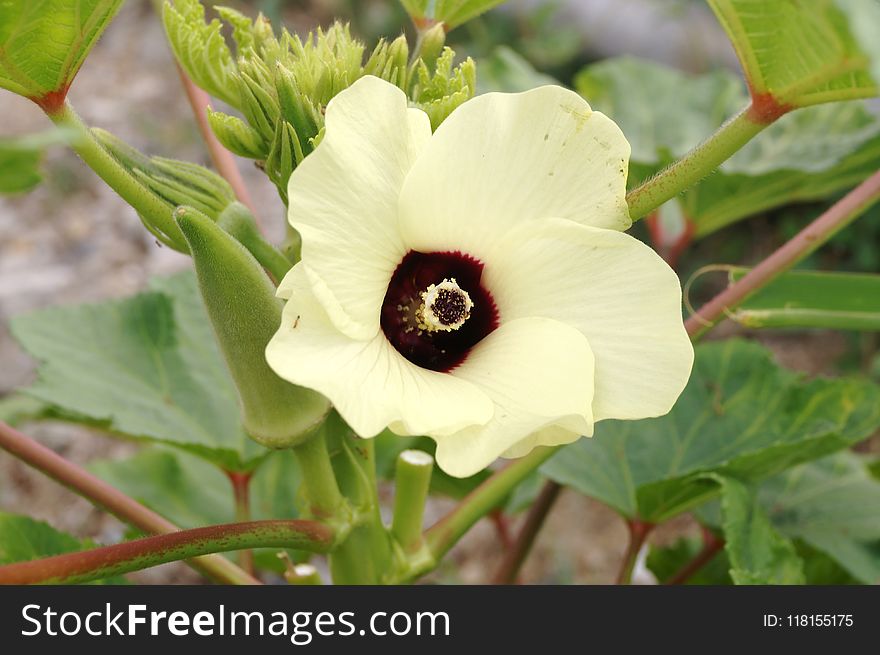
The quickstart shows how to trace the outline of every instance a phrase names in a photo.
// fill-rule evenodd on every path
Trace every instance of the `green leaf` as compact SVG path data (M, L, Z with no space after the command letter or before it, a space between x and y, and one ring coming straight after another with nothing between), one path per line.
M442 22L451 29L471 20L503 3L506 0L435 0L435 8L434 18Z
M401 3L414 21L418 24L426 20L442 21L450 30L470 20L503 3L506 0L401 0Z
M583 439L563 449L541 468L548 477L604 502L627 517L655 523L670 518L717 494L717 485L705 479L711 473L752 481L770 476L799 463L818 458L864 439L880 424L880 388L868 382L851 379L819 379L808 381L776 365L767 349L745 341L732 340L698 346L693 375L673 410L664 417L639 421L607 421L597 424L594 438Z
M619 57L604 60L583 69L575 76L575 88L593 108L606 114L618 124L632 146L631 161L642 168L632 171L638 175L629 182L635 183L684 155L701 141L712 134L726 119L746 105L747 95L741 80L731 73L721 70L698 76L692 75L646 60L630 57Z
M880 120L859 101L806 109L783 116L722 165L718 171L671 202L678 202L694 229L696 237L702 237L746 217L793 202L823 199L856 185L880 167ZM629 185L634 186L695 147L749 101L743 82L731 73L721 71L695 76L639 59L616 57L585 68L576 78L576 89L598 110L610 115L620 126L632 146Z
M853 576L835 560L823 552L811 547L802 541L798 539L795 543L798 554L803 562L806 584L811 585L846 585L861 584L862 582Z
M803 565L791 541L777 532L753 491L748 486L733 478L713 475L712 479L718 482L721 489L722 524L725 540L725 549L731 565L730 574L735 584L742 585L769 584L805 584Z
M815 462L799 466L769 480L761 486L759 497L773 523L781 533L801 540L832 558L864 584L877 584L880 580L880 482L873 478L861 458L851 452L842 452Z
M237 89L237 69L231 52L222 34L222 26L219 20L214 19L209 23L205 24L205 9L198 0L174 0L173 4L166 1L163 8L163 20L167 36L175 56L182 66L197 85L213 96L235 107L239 105L239 95Z
M803 271L793 271L782 275L747 299L729 317L747 327L755 328L778 327L798 327L880 331L880 275L847 273L834 273ZM736 267L730 270L730 284L742 278L751 269Z
M0 138L0 194L15 194L28 192L42 181L42 175L41 168L46 149L50 146L67 142L72 138L68 132L59 129L17 138Z
M153 282L154 290L128 299L89 305L49 309L13 318L12 333L29 353L41 362L37 381L25 392L63 410L83 416L83 422L96 423L113 432L135 438L164 442L193 452L229 470L247 470L268 452L248 438L241 428L237 394L214 339L212 329L191 272Z
M29 517L0 512L0 565L27 561L94 548L96 544L90 540L81 540L55 529L46 523ZM99 581L93 584L126 584L125 579L119 576Z
M414 19L420 19L425 17L431 0L401 0L401 3L409 15Z
M515 93L529 90L544 85L561 85L558 80L537 70L524 58L514 50L506 46L499 46L487 57L478 62L479 74L477 93L498 92Z
M662 547L651 545L647 556L646 565L654 574L660 583L666 583L694 559L701 552L703 545L702 540L691 538L681 538L671 545ZM688 578L684 584L691 585L732 585L730 574L730 564L726 553L721 549L710 561Z
M122 5L122 0L30 0L0 3L0 86L38 102L48 113L57 110L61 105L69 87L89 52Z
M876 53L876 21L871 20L879 14L874 0L818 0L807 2L796 0L708 0L711 6L732 42L758 105L762 103L775 106L799 107L847 99L871 97L878 94L878 78L873 74L877 68L865 43L871 43L870 50Z
M685 213L694 223L697 236L704 236L743 218L790 203L826 199L840 191L857 185L880 167L880 121L859 101L807 108L782 117L721 166L720 170L686 192L681 199Z
M127 459L93 461L88 468L96 475L128 495L185 529L234 521L233 495L230 481L217 467L199 458L156 448L145 448Z
M12 426L17 425L25 421L42 418L46 417L49 413L50 407L44 403L32 397L23 394L15 393L0 399L0 420Z
M156 447L148 447L126 459L96 461L89 465L90 470L109 483L148 506L183 528L193 528L206 525L231 522L235 520L232 486L229 479L220 469L204 460L181 451L172 451ZM295 503L300 477L296 461L291 451L273 451L258 466L249 485L251 514L254 520L297 518Z
M876 28L880 23L880 3L862 0L836 0L836 5L846 15L850 29L861 50L868 55L870 60L869 73L876 84L880 80L880 42L877 38Z

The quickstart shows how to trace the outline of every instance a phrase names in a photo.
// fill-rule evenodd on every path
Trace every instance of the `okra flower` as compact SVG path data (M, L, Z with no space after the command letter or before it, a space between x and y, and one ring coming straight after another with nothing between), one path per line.
M678 276L648 247L621 231L631 226L624 195L630 146L617 126L571 91L551 85L520 94L487 94L464 103L432 134L426 114L408 107L405 95L392 84L367 76L338 95L327 107L325 136L317 149L295 170L289 181L290 223L302 235L302 259L284 279L277 293L287 301L281 326L267 347L267 361L282 378L324 393L359 436L372 437L387 427L401 435L427 434L437 442L437 464L455 477L475 474L499 456L520 457L537 446L565 444L593 433L594 422L605 419L638 419L667 413L688 381L694 354L682 323Z

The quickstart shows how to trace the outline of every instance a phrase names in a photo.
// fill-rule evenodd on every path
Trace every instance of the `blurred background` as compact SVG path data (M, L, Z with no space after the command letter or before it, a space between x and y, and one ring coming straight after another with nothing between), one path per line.
M69 151L55 147L45 163L45 183L27 195L0 198L0 397L33 380L34 364L11 339L6 326L10 317L33 309L130 295L144 288L149 278L188 267L188 259L156 244L130 209ZM636 55L694 73L738 66L732 48L708 7L700 0L513 0L449 34L449 43L459 55L477 59L480 91L521 88L555 80L572 87L575 74L591 62L618 55ZM89 125L105 128L145 152L211 165L180 85L161 25L149 0L128 0L80 73L71 93L72 101ZM598 503L565 491L523 572L524 582L612 583L627 540L623 521ZM0 510L25 511L65 531L101 541L119 540L125 527L7 455L0 453ZM224 3L253 16L258 12L300 34L338 18L351 23L352 31L371 47L380 36L393 37L412 28L396 0L228 0ZM678 265L683 280L704 263L750 263L762 258L823 209L825 203L803 203L760 215L703 239L681 258ZM880 380L876 337L819 331L798 334L764 333L755 336L771 347L786 366L812 374L841 374L861 368ZM485 583L503 549L505 526L485 521L458 546L450 558L458 564L443 566L432 578L446 582ZM867 217L838 237L809 263L815 268L880 271L879 221ZM43 423L24 426L24 430L76 462L123 455L137 448L67 425ZM276 239L283 235L283 207L272 184L247 160L238 161L264 224ZM0 91L0 138L45 130L50 123L34 105L10 93ZM149 582L192 582L198 579L184 566L176 563L137 575ZM652 539L659 544L697 529L686 518L660 529ZM430 510L436 518L450 505L436 500ZM634 581L651 582L650 573L640 568ZM633 233L647 240L647 230L639 223ZM716 336L737 330L727 325Z

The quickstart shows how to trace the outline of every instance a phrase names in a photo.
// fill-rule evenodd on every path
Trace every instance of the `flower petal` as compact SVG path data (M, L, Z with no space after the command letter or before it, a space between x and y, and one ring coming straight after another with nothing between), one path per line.
M572 442L580 434L592 435L593 356L586 338L575 328L547 318L526 318L504 323L476 346L461 365L452 372L455 377L472 383L495 402L495 415L487 424L468 428L449 435L430 434L437 442L436 458L440 467L450 475L465 477L480 471L505 452L524 454L537 445Z
M621 230L630 226L625 190L630 146L616 124L603 114L593 111L577 93L555 86L547 86L519 94L488 93L462 104L438 129L407 176L401 196L401 229L407 246L421 252L461 250L480 258L496 239L518 223L554 215L591 225Z
M651 248L625 233L584 226L560 218L527 224L498 243L484 270L484 279L505 321L530 316L544 316L575 326L586 336L595 357L596 372L593 411L595 419L637 419L662 415L669 411L688 381L693 361L693 348L682 324L680 283L675 273Z
M492 416L494 407L488 396L471 383L448 374L420 368L405 360L387 341L382 333L363 341L354 340L340 332L330 320L328 314L312 294L302 264L297 264L286 277L281 287L290 298L284 309L281 326L267 346L266 357L271 368L283 379L317 390L329 398L341 415L360 437L373 437L392 422L406 434L424 434L432 431L449 432L487 422Z
M391 275L406 251L398 231L398 200L404 177L431 135L430 123L425 112L408 108L406 95L395 86L374 77L366 76L336 96L327 106L325 135L319 146L296 168L289 181L289 221L302 235L302 256L316 295L337 327L350 337L363 339L374 336L379 330L380 307Z

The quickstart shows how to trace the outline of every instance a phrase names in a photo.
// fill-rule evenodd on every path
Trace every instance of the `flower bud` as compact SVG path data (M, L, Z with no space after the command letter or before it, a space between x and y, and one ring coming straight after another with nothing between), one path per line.
M302 162L304 157L299 138L294 128L287 121L280 121L277 126L275 138L268 157L265 162L265 170L270 179L275 184L284 203L287 204L287 184L291 174L298 164Z
M442 23L436 23L429 29L420 35L421 42L420 57L428 66L433 66L443 51L446 43L446 31Z
M235 154L252 159L263 159L267 156L269 148L268 142L256 131L239 118L220 112L212 111L209 107L208 112L208 123L222 145Z
M318 132L323 123L323 117L320 111L300 89L292 72L279 62L276 66L275 77L274 81L283 120L290 124L299 138L300 147L304 154L310 153L312 149L310 141Z
M239 62L240 73L237 80L240 94L240 110L249 124L264 139L269 141L273 138L275 131L275 126L280 116L280 109L277 98L268 90L274 87L273 83L263 79L266 74L260 66L252 65L246 61Z

